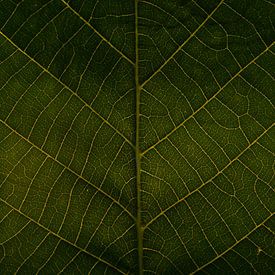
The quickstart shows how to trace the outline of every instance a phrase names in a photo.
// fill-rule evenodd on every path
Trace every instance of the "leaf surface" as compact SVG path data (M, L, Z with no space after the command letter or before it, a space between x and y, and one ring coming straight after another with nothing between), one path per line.
M273 1L237 0L122 0L118 1L102 0L0 0L0 274L201 274L271 274L275 272L274 173L274 89L274 23L275 17Z

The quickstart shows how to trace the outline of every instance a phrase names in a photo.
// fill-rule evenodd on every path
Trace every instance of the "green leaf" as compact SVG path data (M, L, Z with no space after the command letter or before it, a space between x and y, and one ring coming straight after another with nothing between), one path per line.
M273 215L275 209L274 180L275 99L274 18L274 0L169 0L0 0L0 274L160 274L273 274L275 270L275 222Z

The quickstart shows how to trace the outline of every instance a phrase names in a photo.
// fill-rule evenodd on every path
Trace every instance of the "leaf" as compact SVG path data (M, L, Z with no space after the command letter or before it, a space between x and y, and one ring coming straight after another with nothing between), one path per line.
M74 0L0 0L0 263L0 274L184 274L195 273L218 274L273 274L275 270L274 208L274 100L274 1L207 0L119 0Z

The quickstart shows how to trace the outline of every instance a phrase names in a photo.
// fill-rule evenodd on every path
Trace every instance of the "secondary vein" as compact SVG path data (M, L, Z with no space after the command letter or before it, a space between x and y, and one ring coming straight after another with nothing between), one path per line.
M105 123L110 127L119 135L132 147L134 147L134 146L130 140L112 124L97 111L74 91L66 84L62 81L45 67L32 57L23 49L22 49L16 44L5 34L0 30L0 35L1 35L11 44L35 64L42 69L42 71L49 75L50 76L56 81L59 83L70 92L79 100L89 109Z
M83 21L85 25L86 25L91 29L106 43L118 53L126 60L131 64L134 65L134 62L124 53L120 50L114 45L103 35L95 28L84 18L75 10L65 1L63 0L61 0L62 3L78 17Z

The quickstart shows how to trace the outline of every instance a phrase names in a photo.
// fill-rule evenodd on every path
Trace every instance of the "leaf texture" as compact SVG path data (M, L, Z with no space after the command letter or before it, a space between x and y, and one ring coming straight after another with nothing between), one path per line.
M275 273L274 172L274 111L275 91L274 26L275 16L273 0L169 0L0 0L0 274L250 274L271 274Z

